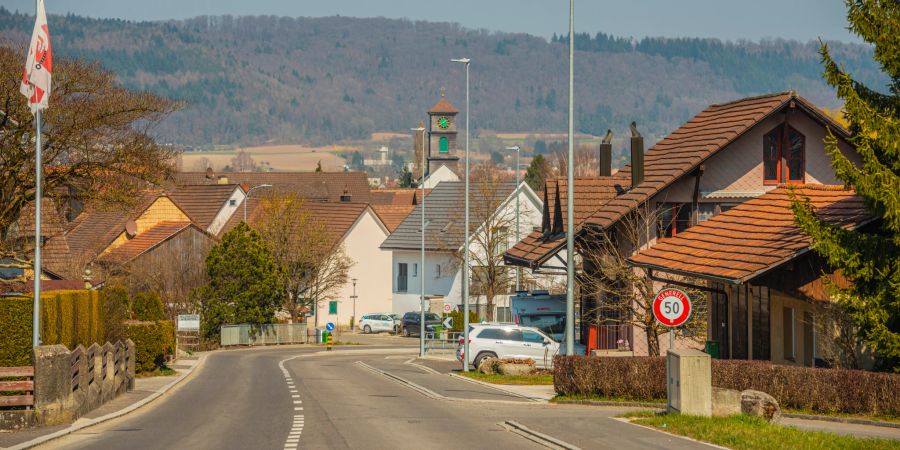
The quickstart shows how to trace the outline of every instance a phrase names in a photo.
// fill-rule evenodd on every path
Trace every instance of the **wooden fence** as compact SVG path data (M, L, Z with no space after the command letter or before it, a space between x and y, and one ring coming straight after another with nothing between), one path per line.
M34 404L34 366L24 366L22 367L12 367L0 368L0 408L17 407L23 407L31 408Z

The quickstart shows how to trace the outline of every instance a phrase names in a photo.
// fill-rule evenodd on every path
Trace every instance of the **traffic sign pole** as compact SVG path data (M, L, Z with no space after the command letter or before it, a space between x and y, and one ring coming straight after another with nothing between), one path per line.
M672 383L671 376L670 359L667 354L675 348L675 334L678 326L685 324L690 318L692 311L692 306L689 296L681 290L672 288L664 288L657 295L653 303L653 313L658 322L665 326L669 327L669 345L666 357L666 373L667 399L671 399L671 391Z

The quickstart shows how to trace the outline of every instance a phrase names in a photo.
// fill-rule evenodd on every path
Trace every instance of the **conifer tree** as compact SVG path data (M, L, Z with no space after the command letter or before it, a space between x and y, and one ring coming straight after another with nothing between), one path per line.
M900 4L893 0L846 0L850 29L875 47L873 55L889 78L888 93L880 93L855 81L831 55L827 46L823 43L820 50L825 68L824 76L827 82L836 88L838 96L844 101L845 115L850 124L851 140L863 162L859 168L839 151L837 140L831 133L826 139L825 144L838 177L864 199L868 211L876 218L875 229L860 231L846 230L827 223L816 216L807 203L795 200L794 209L797 222L812 238L812 248L853 282L850 288L829 287L833 298L843 304L858 329L861 338L875 353L882 369L900 371Z

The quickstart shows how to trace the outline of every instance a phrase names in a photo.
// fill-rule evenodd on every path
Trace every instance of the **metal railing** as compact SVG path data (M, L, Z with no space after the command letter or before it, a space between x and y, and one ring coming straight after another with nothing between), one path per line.
M429 356L455 358L455 353L463 332L453 332L444 331L440 332L425 332L425 354Z
M246 324L234 325L225 325L221 327L220 345L224 347L228 346L243 345L251 346L308 343L309 339L307 332L308 328L306 322L296 324L281 324L255 325Z

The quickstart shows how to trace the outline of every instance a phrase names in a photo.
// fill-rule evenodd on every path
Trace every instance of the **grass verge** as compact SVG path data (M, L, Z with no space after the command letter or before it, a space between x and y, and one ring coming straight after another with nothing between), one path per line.
M788 408L783 410L786 413L833 417L843 419L858 419L872 421L900 424L900 416L864 414L855 414L835 412L828 413L806 410Z
M159 367L152 371L146 372L140 372L135 374L136 378L145 378L163 376L173 376L178 375L176 371L164 365Z
M807 431L785 426L769 423L759 418L747 416L713 417L709 418L692 416L659 414L651 412L633 412L622 416L631 418L634 423L651 427L698 440L738 450L758 450L778 448L805 449L866 450L900 450L900 441L870 438L861 438L818 431Z
M515 375L485 374L475 371L469 372L459 372L456 374L480 381L496 384L507 385L553 385L553 377L551 373L547 372L538 372L534 374L524 375Z

